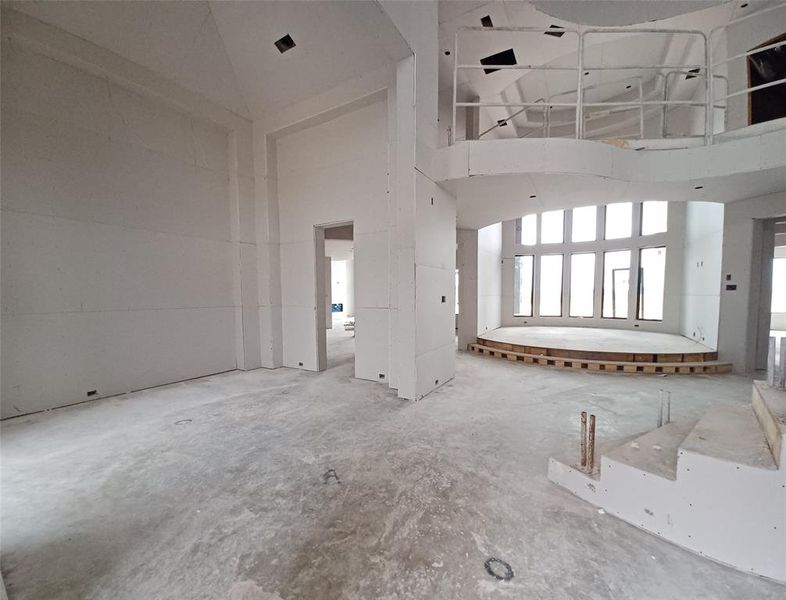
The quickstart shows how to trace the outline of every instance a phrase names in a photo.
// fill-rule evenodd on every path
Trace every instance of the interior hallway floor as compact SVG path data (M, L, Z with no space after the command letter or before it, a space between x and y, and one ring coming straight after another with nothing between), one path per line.
M234 372L6 421L2 425L2 569L11 599L216 599L249 600L304 599L623 599L630 600L784 598L785 587L705 560L600 512L546 480L547 457L577 447L579 410L588 409L598 416L598 443L655 427L659 387L672 391L673 416L698 416L713 403L749 402L750 380L734 376L632 376L555 370L461 353L458 357L457 377L420 402L401 401L382 385L353 379L351 360L320 374L288 369ZM515 573L511 582L499 582L485 572L484 562L492 556L508 562Z

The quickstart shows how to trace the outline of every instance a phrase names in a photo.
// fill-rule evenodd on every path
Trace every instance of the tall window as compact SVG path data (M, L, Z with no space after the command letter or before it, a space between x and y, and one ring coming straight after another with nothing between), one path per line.
M515 316L533 316L533 276L534 256L529 256L516 256L514 266L514 292L515 296L514 313Z
M589 206L572 209L572 225L571 242L577 242L595 241L596 237L596 228L597 206Z
M628 301L631 251L627 250L604 252L603 300L602 313L603 318L617 318L624 319L628 317Z
M640 250L640 261L638 283L638 301L637 318L643 320L663 320L663 306L665 275L665 267L666 247L660 247L656 248L644 248Z
M537 214L531 214L521 218L521 245L534 246L537 242Z
M632 203L626 202L607 205L605 213L606 218L605 225L605 240L628 238L632 236Z
M569 316L574 317L594 317L594 291L595 253L590 253L571 254L570 289Z
M667 231L667 225L668 201L646 201L642 203L641 220L641 235L650 235Z
M541 218L541 243L562 243L564 239L564 210L556 210L542 213Z
M669 206L667 201L647 200L635 203L623 202L599 206L584 206L566 210L558 210L524 216L518 221L517 254L514 265L513 314L518 317L540 317L572 319L616 319L632 321L662 321L666 305L666 248ZM773 305L786 307L786 292L780 294L773 290Z
M786 313L786 257L776 257L773 261L772 291L771 312L776 313Z
M540 304L539 311L540 316L562 316L562 279L563 257L560 253L553 255L542 255L540 262L540 291L539 300Z

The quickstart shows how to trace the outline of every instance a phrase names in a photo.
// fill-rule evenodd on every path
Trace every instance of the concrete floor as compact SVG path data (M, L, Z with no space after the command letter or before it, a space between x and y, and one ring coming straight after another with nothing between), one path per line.
M642 353L683 353L712 352L711 348L682 336L673 334L630 330L584 327L564 327L516 326L499 328L487 332L480 336L484 339L521 345L587 351Z
M351 359L321 374L292 370L235 372L7 421L2 424L2 568L11 599L229 600L446 599L783 599L786 588L700 558L598 511L546 480L547 456L576 449L579 410L590 408L598 417L599 442L654 427L660 387L671 390L674 416L698 416L713 403L749 402L750 381L734 376L631 376L557 370L459 353L457 377L418 403L401 401L382 385L352 379ZM483 562L493 556L509 563L515 574L510 582L498 582L486 573Z

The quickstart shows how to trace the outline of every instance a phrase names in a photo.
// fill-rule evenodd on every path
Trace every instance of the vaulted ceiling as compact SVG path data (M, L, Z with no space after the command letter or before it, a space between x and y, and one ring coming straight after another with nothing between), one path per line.
M294 2L258 0L232 2L224 1L82 1L68 2L44 0L8 3L11 7L117 53L246 117L259 117L263 114L321 93L349 79L392 63L410 54L408 46L378 3L341 0ZM283 54L275 47L274 42L289 33L297 46Z

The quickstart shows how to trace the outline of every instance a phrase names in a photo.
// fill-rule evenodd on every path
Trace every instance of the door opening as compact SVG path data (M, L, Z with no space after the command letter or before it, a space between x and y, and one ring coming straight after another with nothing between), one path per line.
M355 322L354 299L354 248L352 223L344 223L335 225L316 227L317 251L316 255L317 277L317 333L319 360L319 371L345 365L354 365L354 346Z

